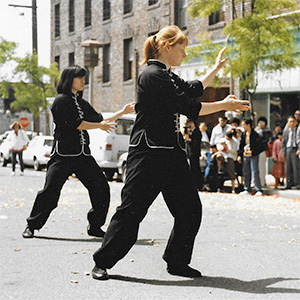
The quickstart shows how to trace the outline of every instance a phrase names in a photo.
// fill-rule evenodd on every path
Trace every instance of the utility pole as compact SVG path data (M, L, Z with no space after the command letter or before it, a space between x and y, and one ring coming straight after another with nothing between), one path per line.
M9 6L14 7L26 8L30 8L32 11L32 53L38 53L38 46L37 27L37 11L36 0L32 0L32 4L31 6L25 5L21 5L9 4ZM40 118L38 117L34 117L34 131L39 133L40 129ZM46 134L48 130L49 132L49 126L47 126L47 123L49 123L49 117L46 108L46 115L45 113L46 123Z
M12 7L31 8L32 10L32 53L38 53L38 45L37 40L38 42L37 35L37 11L36 0L32 0L32 4L31 6L25 5L20 5L10 4L8 5Z

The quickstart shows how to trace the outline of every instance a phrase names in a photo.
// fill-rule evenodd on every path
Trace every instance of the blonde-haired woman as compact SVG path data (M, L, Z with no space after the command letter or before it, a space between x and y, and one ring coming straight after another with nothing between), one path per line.
M249 109L247 101L236 100L236 96L228 96L224 100L212 103L200 103L196 98L200 97L205 89L227 60L222 58L225 48L219 53L215 67L201 82L197 80L186 82L170 70L172 66L179 66L186 56L185 49L189 40L177 26L168 26L146 40L144 48L144 59L142 63L148 65L138 78L137 98L135 107L137 116L130 140L126 181L125 185L122 191L122 203L112 218L101 247L94 255L95 266L92 272L93 279L104 280L109 278L106 269L111 268L122 258L126 255L137 239L139 225L145 216L148 209L161 191L165 201L174 219L174 225L163 258L167 264L167 270L170 274L188 277L200 277L202 273L189 267L195 238L201 222L201 203L187 163L183 139L179 126L179 115L182 114L192 119L197 119L199 115L204 115L223 110L237 111Z
M18 155L18 160L20 164L20 168L21 172L20 175L23 176L24 174L23 152L29 141L27 134L21 129L21 125L17 122L13 122L13 124L9 127L13 130L8 134L7 139L10 145L11 152L12 170L11 176L15 176L16 158Z

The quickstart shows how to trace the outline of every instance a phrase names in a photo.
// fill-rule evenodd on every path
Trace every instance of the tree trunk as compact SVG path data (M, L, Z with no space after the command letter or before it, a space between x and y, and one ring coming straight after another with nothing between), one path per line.
M47 108L45 111L45 128L46 126L45 130L45 134L47 135L50 135L50 129L49 114Z
M33 130L35 133L36 131L38 135L40 131L40 117L38 116L34 116L33 119Z
M253 94L247 89L246 90L248 96L248 100L250 104L250 112L251 118L253 122L254 125L255 123L255 113L253 105L253 100L252 102L253 98L252 100L253 96L252 98Z

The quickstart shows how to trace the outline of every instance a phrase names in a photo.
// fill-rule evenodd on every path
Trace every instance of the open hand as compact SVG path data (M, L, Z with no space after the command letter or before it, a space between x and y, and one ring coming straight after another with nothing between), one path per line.
M99 127L102 131L103 130L107 132L110 132L116 129L116 125L118 124L114 123L110 123L106 121L103 121L99 123Z
M127 104L123 107L123 114L135 113L135 102L132 102Z
M223 55L226 50L226 47L224 47L219 53L216 60L216 65L215 63L216 68L220 69L224 66L225 62L229 59L228 57L224 59L223 60Z
M224 102L225 110L229 111L233 111L237 113L241 113L243 111L247 111L250 109L249 102L250 101L244 100L238 100L236 96L234 95L229 95L222 101Z

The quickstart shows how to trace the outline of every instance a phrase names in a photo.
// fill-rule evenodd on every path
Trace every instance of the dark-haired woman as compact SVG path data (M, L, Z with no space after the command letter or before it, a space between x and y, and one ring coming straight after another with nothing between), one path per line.
M84 68L77 66L66 68L62 73L60 81L57 88L58 94L51 108L55 125L53 150L47 168L46 180L44 189L38 192L30 215L27 220L27 226L23 234L23 238L32 238L34 235L34 230L42 228L46 222L52 210L56 208L62 187L69 176L74 173L88 190L92 206L87 216L89 224L88 227L88 234L94 236L101 237L105 234L101 228L105 221L110 201L110 195L109 186L105 177L101 169L92 156L89 146L89 137L87 129L94 129L98 128L108 132L113 130L116 124L112 122L124 114L130 113L134 111L134 104L128 104L122 109L109 118L104 120L101 114L96 112L88 102L82 98L82 93L84 88L86 71Z
M164 28L155 35L148 38L144 46L144 59L143 64L149 64L139 77L138 81L136 109L137 115L130 141L126 182L122 192L122 202L112 218L101 247L94 255L95 266L92 272L93 279L104 280L109 278L106 269L114 266L120 259L124 257L134 244L137 238L139 225L145 216L148 209L161 191L165 201L174 219L174 226L167 245L163 258L167 263L167 269L170 274L191 277L197 277L202 276L200 272L189 267L194 241L200 225L201 217L201 204L197 190L192 178L186 158L183 139L179 126L179 114L185 115L189 118L197 120L198 116L224 110L248 110L247 101L236 100L235 96L230 96L219 102L201 104L196 98L202 95L203 91L223 65L227 59L222 59L223 49L218 56L216 66L206 77L202 82L196 80L187 82L170 71L171 66L179 66L186 55L185 48L188 43L187 38L179 28L173 25Z

